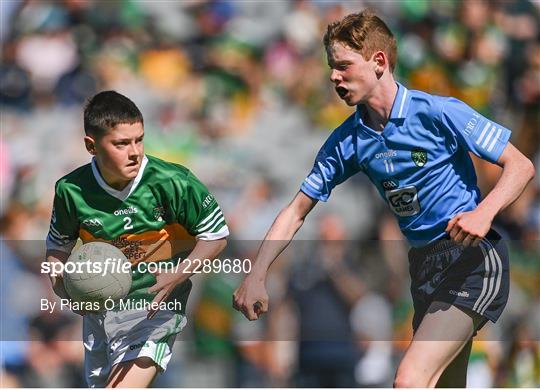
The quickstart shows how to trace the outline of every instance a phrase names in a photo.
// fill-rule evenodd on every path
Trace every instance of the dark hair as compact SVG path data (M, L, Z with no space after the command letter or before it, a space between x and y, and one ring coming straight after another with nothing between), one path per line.
M138 108L129 98L114 91L104 91L97 94L88 100L84 110L84 130L86 135L92 135L98 137L102 136L119 124L128 124L139 123L144 124L143 118L142 114Z
M356 13L345 16L342 20L329 24L323 39L326 50L334 42L339 42L360 53L366 61L377 51L383 51L387 57L389 62L390 72L394 71L397 59L397 47L396 40L393 34L384 22L370 10L365 10L359 13Z

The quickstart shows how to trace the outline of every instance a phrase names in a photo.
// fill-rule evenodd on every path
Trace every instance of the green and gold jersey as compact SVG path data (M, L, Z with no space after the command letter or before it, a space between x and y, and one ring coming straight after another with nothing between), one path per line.
M109 186L103 179L98 170L95 160L75 170L62 178L56 183L54 203L50 227L46 242L48 250L57 250L70 253L79 237L83 243L94 241L104 241L112 244L122 250L131 263L135 265L142 261L153 262L168 260L180 253L186 252L194 246L195 240L216 240L228 236L229 232L223 214L214 197L202 183L186 168L180 165L167 162L151 156L145 156L138 174L122 192ZM156 282L152 274L141 275L134 271L132 289L128 297L150 299L145 290ZM188 280L184 289L190 290L191 284Z

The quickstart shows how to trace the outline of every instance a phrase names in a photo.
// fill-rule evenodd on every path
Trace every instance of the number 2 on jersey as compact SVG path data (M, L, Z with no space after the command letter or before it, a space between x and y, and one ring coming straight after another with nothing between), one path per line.
M125 221L124 230L129 230L133 229L132 219L129 217L124 217L123 219L124 223Z

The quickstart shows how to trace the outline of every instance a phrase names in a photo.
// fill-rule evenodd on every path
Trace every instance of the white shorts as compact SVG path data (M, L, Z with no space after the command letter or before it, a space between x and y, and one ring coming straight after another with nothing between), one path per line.
M177 334L185 327L187 320L185 316L171 311L161 310L149 321L146 317L148 313L144 310L126 310L118 312L108 311L101 313L90 313L83 316L83 342L85 350L85 375L89 387L104 387L113 366L122 362L133 360L139 357L149 357L164 371L171 357L171 349Z

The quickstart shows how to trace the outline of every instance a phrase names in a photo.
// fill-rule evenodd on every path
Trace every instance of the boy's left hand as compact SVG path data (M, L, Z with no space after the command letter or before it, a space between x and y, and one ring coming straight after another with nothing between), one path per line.
M166 300L169 296L175 287L180 283L181 275L175 272L157 272L154 274L156 278L156 283L148 289L148 293L157 293L157 294L152 301L147 318L149 319L153 318L155 314L159 311L159 307L154 309L151 307L158 307L160 303Z
M461 213L453 217L449 222L445 231L450 235L451 239L458 243L461 243L464 247L473 246L477 246L489 231L492 223L492 217L485 214L478 209L475 210Z

